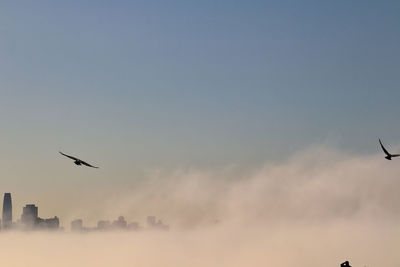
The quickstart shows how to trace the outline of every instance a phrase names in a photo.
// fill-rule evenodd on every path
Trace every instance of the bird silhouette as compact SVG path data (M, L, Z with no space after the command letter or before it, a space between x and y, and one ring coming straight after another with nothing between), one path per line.
M382 149L387 156L385 157L387 160L391 160L392 157L399 157L400 155L400 154L390 154L385 148L382 143L380 139L379 138L379 142L380 144Z
M59 151L59 153L75 161L73 162L77 165L83 165L94 168L100 168L92 165L91 165L84 161L75 157L71 156L70 156Z

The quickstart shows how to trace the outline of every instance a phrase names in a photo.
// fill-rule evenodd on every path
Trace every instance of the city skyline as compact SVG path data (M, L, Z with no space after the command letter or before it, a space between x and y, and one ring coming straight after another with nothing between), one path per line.
M54 216L53 218L43 219L39 217L38 208L35 204L27 204L23 207L20 219L13 221L12 212L12 198L11 193L4 193L2 216L1 222L2 224L1 231L8 231L12 230L17 231L48 230L59 230L64 231L65 227L62 226L58 217ZM96 227L84 227L82 219L76 219L71 222L70 227L67 231L76 232L104 231L121 230L125 230L138 231L144 229L138 222L131 222L128 224L125 220L124 216L119 216L117 220L113 221L112 223L108 220L99 220ZM155 216L147 216L146 222L148 230L169 230L169 226L164 224L159 218L157 221Z

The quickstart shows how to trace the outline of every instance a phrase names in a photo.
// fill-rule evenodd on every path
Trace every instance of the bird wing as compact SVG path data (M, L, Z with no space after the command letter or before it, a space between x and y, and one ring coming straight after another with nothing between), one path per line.
M81 160L72 156L67 155L59 151L59 153L71 159L79 161Z
M100 167L93 166L89 164L88 163L81 160L80 159L81 164L85 165L89 167L95 168L99 168Z
M382 143L380 139L379 138L379 142L381 146L381 147L386 155L390 156L394 156L390 154L385 148Z

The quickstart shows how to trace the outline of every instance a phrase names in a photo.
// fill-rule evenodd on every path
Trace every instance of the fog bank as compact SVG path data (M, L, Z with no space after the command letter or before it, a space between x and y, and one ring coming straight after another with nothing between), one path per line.
M250 170L244 170L237 166L230 166L219 170L179 169L173 171L149 170L147 177L131 187L125 188L118 197L113 196L105 202L100 219L111 218L122 214L130 218L143 218L147 215L155 215L171 226L170 232L153 232L149 231L108 233L2 233L1 251L5 254L1 262L11 266L113 266L117 265L140 266L336 266L348 259L353 266L399 266L400 231L399 216L400 161L385 161L381 154L355 156L323 146L311 148L295 155L284 162L266 164Z

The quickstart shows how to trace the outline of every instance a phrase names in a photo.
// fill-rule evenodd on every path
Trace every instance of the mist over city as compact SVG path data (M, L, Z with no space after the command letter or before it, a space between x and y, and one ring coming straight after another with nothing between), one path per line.
M397 251L393 249L399 241L392 236L398 234L399 207L394 200L398 199L397 188L400 184L397 166L387 164L380 153L368 156L352 155L325 145L321 145L304 150L279 163L268 162L238 175L237 167L230 166L215 172L189 169L148 175L147 179L128 195L122 197L111 207L104 206L98 224L79 218L72 220L60 216L60 229L43 226L43 218L32 228L22 228L17 224L23 222L23 214L20 218L21 210L13 206L15 219L13 231L2 228L1 237L16 245L17 239L32 245L29 254L35 259L34 263L39 265L41 257L47 257L47 263L65 266L76 263L77 258L81 265L109 266L117 263L122 264L133 261L148 266L171 266L175 264L197 266L220 266L224 264L235 266L258 264L273 264L285 266L319 264L329 261L341 263L343 258L351 259L352 264L372 266L396 266ZM144 214L145 210L162 215L159 224L158 217L137 216L136 221L107 217L112 213L107 208L117 210L120 215ZM11 246L6 249L8 262L23 263ZM108 251L105 255L95 256L98 251ZM386 177L383 181L375 177ZM53 245L48 249L48 241ZM202 255L194 259L194 255Z

